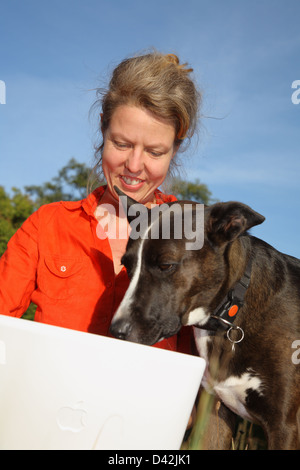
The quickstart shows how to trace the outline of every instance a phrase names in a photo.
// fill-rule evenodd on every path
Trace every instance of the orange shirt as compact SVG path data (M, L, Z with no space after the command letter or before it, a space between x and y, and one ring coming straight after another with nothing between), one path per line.
M113 315L120 303L129 284L125 267L115 276L112 254L108 238L98 239L96 232L98 222L93 215L106 187L100 187L87 198L80 201L57 202L43 206L29 217L9 241L7 249L0 260L0 314L21 317L32 301L37 305L35 316L36 321L72 329L109 336L109 328ZM191 328L182 328L179 341L177 335L157 343L157 347L189 353ZM156 202L159 204L176 200L175 196L168 196L156 190Z

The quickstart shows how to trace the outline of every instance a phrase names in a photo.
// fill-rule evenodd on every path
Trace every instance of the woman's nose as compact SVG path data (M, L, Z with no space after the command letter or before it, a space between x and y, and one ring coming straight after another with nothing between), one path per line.
M134 174L140 173L143 169L144 164L143 163L143 151L137 147L133 147L129 153L125 166L132 173L136 173Z

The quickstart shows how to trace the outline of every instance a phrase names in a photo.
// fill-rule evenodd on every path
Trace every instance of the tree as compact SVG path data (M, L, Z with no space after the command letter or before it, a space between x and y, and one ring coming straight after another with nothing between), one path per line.
M12 188L12 196L8 195L2 186L0 186L0 257L6 249L7 242L15 232L32 213L34 210L34 204L27 194L23 194L18 188Z
M205 184L200 182L199 179L196 179L195 182L185 181L179 178L174 178L171 184L170 192L174 195L181 200L191 200L200 203L208 205L215 201L211 198L212 194L208 188Z
M62 200L68 201L73 200L78 200L86 198L88 181L91 169L84 164L77 162L73 157L59 172L57 177L52 178L50 182L46 182L41 185L37 185L25 186L25 192L34 200L36 208L40 207L41 205Z

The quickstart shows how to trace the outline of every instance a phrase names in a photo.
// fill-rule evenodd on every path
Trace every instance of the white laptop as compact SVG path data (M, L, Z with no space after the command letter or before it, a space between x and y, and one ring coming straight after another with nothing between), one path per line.
M51 449L166 450L179 450L205 368L205 361L198 357L159 349L87 333L80 332L0 315L0 449Z

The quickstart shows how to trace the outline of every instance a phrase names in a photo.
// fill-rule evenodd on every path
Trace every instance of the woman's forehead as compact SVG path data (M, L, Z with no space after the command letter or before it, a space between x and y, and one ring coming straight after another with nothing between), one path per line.
M175 126L170 122L159 118L148 110L136 106L126 105L122 105L115 110L112 116L108 130L116 136L122 137L127 139L144 137L150 139L149 144L164 144L173 143L175 136Z

